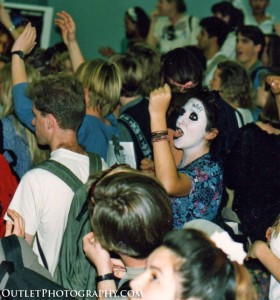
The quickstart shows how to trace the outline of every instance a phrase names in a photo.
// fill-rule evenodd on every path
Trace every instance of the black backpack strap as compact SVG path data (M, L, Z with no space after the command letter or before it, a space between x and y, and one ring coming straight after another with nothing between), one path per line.
M81 181L71 170L62 164L54 160L49 159L37 165L36 168L40 168L48 171L52 173L58 177L62 180L71 188L74 193L80 188L83 183Z
M241 113L240 113L236 108L235 111L237 114L241 123L241 126L244 126L245 124L244 119Z
M23 263L21 247L17 236L15 235L10 235L12 236L5 237L1 239L1 242L6 260L7 261L13 262L15 269L16 270L24 267Z
M45 257L44 253L40 244L37 232L36 233L35 235L38 248L39 253L44 266L47 270L49 270L47 261Z

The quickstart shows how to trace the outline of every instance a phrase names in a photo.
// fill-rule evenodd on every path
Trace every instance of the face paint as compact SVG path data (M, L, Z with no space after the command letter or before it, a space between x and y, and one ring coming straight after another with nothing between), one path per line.
M185 149L192 148L204 143L205 139L206 129L207 123L207 119L204 107L201 101L197 99L192 98L185 104L182 110L182 113L177 120L176 128L176 132L174 136L174 143L177 148L181 149Z

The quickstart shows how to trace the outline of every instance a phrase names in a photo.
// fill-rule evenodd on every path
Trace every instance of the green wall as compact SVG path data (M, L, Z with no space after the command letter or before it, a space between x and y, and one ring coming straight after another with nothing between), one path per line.
M73 17L77 25L77 35L83 53L87 59L99 57L98 48L102 46L110 46L118 52L120 49L120 42L124 34L123 16L126 9L133 6L140 6L149 14L155 7L157 0L12 0L5 2L23 3L27 4L46 5L52 6L54 9L54 14L59 11L64 10L70 13ZM221 0L186 0L189 13L197 16L201 18L211 14L210 10L212 5ZM280 0L271 0L269 10L278 15L280 21ZM50 45L52 45L60 41L60 34L53 26Z

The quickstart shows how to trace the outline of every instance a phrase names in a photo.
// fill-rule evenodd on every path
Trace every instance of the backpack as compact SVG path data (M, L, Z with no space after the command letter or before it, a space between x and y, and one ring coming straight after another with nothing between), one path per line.
M68 216L67 224L65 229L59 256L58 263L54 276L55 281L60 284L65 288L72 290L96 290L96 285L95 281L96 273L95 269L86 258L84 254L82 240L84 236L92 230L88 213L88 205L86 184L84 184L65 166L53 160L47 160L35 167L37 168L41 168L50 172L57 176L62 180L73 190L74 194ZM99 155L92 153L88 153L90 164L90 175L102 169L102 163ZM80 299L91 299L93 298L83 294ZM43 260L41 251L39 251L43 262Z
M0 296L6 299L55 299L65 299L72 298L71 293L59 285L49 279L34 271L25 267L24 267L20 243L17 236L13 235L1 239L1 242L6 260L2 261L0 265L0 283L8 273L8 278L4 289L0 292Z
M3 154L0 154L0 238L4 237L6 226L5 228L5 223L4 216L10 203L13 196L18 185L18 181L15 175L13 174L9 165Z

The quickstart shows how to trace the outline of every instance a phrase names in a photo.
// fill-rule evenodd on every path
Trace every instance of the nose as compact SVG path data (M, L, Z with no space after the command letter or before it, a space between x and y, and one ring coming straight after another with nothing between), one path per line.
M33 118L31 123L32 123L33 126L35 126L35 118Z

